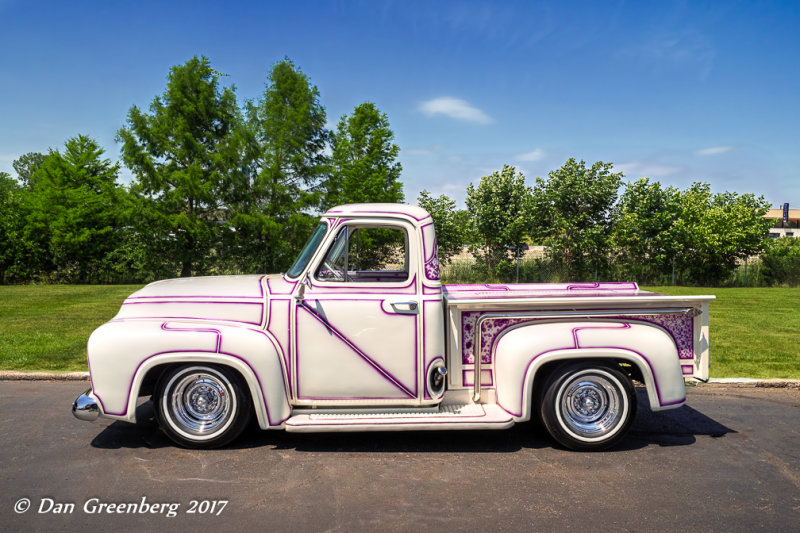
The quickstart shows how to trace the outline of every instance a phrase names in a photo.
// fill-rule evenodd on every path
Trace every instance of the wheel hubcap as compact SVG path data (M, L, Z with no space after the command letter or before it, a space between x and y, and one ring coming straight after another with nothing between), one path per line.
M599 412L601 412L606 402L603 392L597 388L591 383L583 383L570 395L571 401L568 406L572 414L577 418L588 422L594 420Z
M563 384L559 392L558 404L559 414L567 429L579 437L587 439L593 439L603 437L613 432L619 427L626 405L616 385L616 380L602 372L592 372L572 377Z
M228 423L232 412L233 401L230 394L230 384L224 376L203 372L193 372L178 377L172 386L169 398L169 411L174 422L183 431L198 436L213 434Z

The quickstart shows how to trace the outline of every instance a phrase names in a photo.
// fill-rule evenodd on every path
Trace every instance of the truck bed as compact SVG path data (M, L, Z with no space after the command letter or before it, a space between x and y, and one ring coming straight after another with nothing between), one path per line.
M494 375L492 346L506 329L522 324L561 319L621 320L651 323L663 329L673 337L681 359L683 373L686 378L708 379L708 304L715 296L670 296L643 290L634 282L602 282L594 283L488 284L443 285L443 290L446 312L448 346L451 361L458 365L456 379L462 387L471 388L477 374L486 387L494 385ZM476 341L480 334L480 358L476 357Z

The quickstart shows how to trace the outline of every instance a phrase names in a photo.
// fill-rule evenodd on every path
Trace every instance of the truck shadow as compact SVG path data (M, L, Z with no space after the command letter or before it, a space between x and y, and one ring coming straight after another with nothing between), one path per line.
M224 449L236 450L267 447L275 449L322 453L328 452L375 453L419 452L478 453L508 453L525 449L560 448L538 423L521 423L507 430L491 431L431 431L301 434L278 431L261 431L254 422L245 431L241 437ZM609 452L619 452L639 449L654 445L663 446L684 446L694 444L698 436L721 437L734 431L687 405L668 411L650 412L645 389L638 389L639 409L629 434L621 443ZM92 440L92 447L104 449L173 447L173 443L159 430L153 416L152 402L148 401L137 406L137 424L113 422Z
M728 434L737 432L687 405L664 411L654 412L650 410L648 398L645 389L637 386L637 396L639 407L636 418L626 439L615 449L621 451L645 447L649 445L670 446L683 446L693 444L698 436L706 436L714 438L722 437Z
M136 410L137 423L133 424L125 422L117 421L110 424L92 440L91 446L99 449L144 448L149 448L153 449L172 446L173 444L159 429L154 417L154 411L152 401L138 403Z

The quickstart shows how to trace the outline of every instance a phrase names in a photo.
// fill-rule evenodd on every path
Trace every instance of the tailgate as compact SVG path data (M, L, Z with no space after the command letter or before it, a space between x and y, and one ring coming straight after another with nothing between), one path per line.
M691 302L699 312L694 318L693 325L693 359L689 360L681 360L681 369L685 378L694 378L701 381L707 381L709 377L709 302L715 297L700 297L696 300Z

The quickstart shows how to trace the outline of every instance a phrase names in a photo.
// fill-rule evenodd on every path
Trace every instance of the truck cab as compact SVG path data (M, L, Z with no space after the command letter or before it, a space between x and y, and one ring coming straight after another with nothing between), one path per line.
M327 212L312 237L307 248L279 284L293 284L290 295L270 299L270 311L274 303L278 322L293 332L290 348L291 390L297 406L371 405L412 406L435 405L441 398L442 390L431 390L431 376L439 375L435 368L444 368L443 300L432 220L423 209L395 205L368 204L360 206L344 206Z

